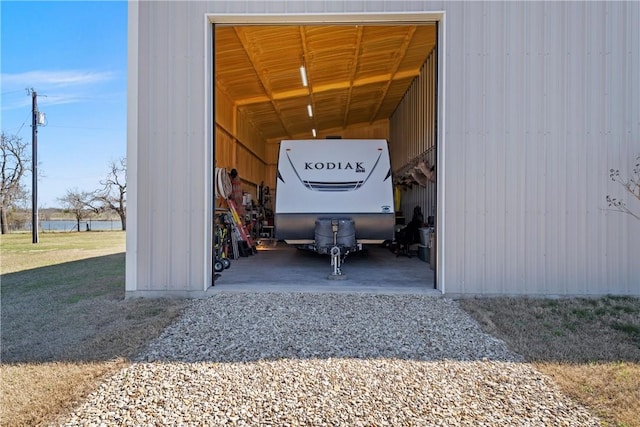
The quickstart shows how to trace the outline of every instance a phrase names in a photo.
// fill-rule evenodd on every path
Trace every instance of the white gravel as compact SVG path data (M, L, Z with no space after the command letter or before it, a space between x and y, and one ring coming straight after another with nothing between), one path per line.
M561 394L553 382L508 350L503 342L486 334L454 301L438 297L328 294L258 294L222 293L206 300L193 300L180 319L166 330L135 363L107 380L60 425L69 426L176 426L180 425L323 426L328 425L361 426L597 426L601 423L585 409Z

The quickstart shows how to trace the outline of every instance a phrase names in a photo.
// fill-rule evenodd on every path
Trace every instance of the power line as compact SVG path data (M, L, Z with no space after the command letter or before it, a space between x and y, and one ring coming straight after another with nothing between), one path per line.
M93 127L73 126L68 126L52 125L48 125L48 127L56 128L71 129L77 129L98 130L120 130L117 128L107 128Z
M17 134L19 134L22 129L26 123L26 121L30 118L30 114L29 117L27 117L20 127L16 133Z
M19 127L17 131L15 133L16 135L19 134L22 129L25 125L27 121L31 119L31 114L28 114L24 121L23 122ZM13 131L11 130L15 128L6 128L7 131Z
M12 94L20 92L24 92L24 90L16 90L12 91L2 92L1 95L5 95Z

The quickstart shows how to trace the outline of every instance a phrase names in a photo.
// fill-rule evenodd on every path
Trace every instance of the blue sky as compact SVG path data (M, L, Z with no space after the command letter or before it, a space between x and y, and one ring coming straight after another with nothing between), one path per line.
M98 189L109 170L109 163L126 155L127 1L42 1L12 1L0 0L0 68L1 74L0 125L5 134L18 136L28 143L28 153L31 154L31 95L24 89L33 88L38 94L38 110L46 114L46 125L38 128L38 162L39 166L38 207L60 207L58 200L69 190L92 191ZM31 190L31 173L25 179L26 187Z

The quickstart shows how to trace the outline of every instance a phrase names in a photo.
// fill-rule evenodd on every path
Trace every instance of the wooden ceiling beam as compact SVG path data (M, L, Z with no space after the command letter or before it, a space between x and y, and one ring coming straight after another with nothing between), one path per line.
M399 51L400 51L393 66L392 77L388 80L386 84L382 95L379 99L370 119L371 124L374 120L375 121L381 107L385 100L387 96L388 91L392 83L396 78L395 74L396 74L407 52L415 34L416 30L416 26L407 27L409 30L407 34ZM417 74L419 74L419 69Z
M308 52L306 36L305 27L303 26L299 26L299 30L301 41L301 46L303 54L303 63L307 71L306 74L308 86L303 89L306 89L309 97L309 102L314 113L312 119L314 129L317 129L316 114L317 110L313 96L314 91L312 90L313 84L311 76L307 67L306 59L309 57Z
M246 110L251 121L268 138L288 138L314 126L319 134L326 133L321 126L333 129L347 128L354 121L362 124L375 122L379 115L389 113L388 109L408 84L419 76L424 54L428 54L435 43L435 28L416 27L412 30L406 29L358 26L349 29L318 26L288 26L266 30L257 26L220 28L222 45L216 52L216 84L220 93L229 98L236 109ZM298 70L303 59L307 67L308 87L301 86ZM311 104L314 111L312 119L306 116L306 104ZM336 61L335 66L327 61Z
M258 61L259 53L254 51L251 47L252 45L244 31L243 27L235 26L234 30L256 74L267 96L266 97L273 107L277 114L277 116L288 135L289 132L287 127L283 120L283 114L279 109L273 97L272 88L268 80L265 75L264 69L257 63ZM236 102L236 107L247 105Z
M346 127L348 123L348 118L350 110L352 93L354 85L355 76L358 69L359 60L361 53L364 27L359 25L356 40L356 45L354 51L354 62L351 68L351 72L349 80L350 84L349 85L345 109L345 113L343 119L343 127Z
M409 78L416 78L419 74L421 70L408 70L394 73L394 74L387 73L355 80L352 82L347 80L314 86L312 92L316 94L334 90L342 90L374 84ZM274 92L266 96L259 96L240 99L236 100L237 105L247 105L288 99L293 98L306 96L310 94L307 88L301 88L288 91Z

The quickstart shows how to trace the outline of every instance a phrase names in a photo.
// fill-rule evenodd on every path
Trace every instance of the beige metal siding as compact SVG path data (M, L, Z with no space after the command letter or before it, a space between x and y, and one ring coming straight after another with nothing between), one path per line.
M640 153L638 65L640 42L636 23L640 20L640 4L634 3L553 2L537 3L466 2L447 5L446 194L446 293L495 294L640 294L640 266L634 259L640 251L640 223L629 216L605 211L605 194L622 194L608 178L609 168L624 168L629 174L634 156Z
M127 76L128 80L127 103L127 161L128 165L127 178L127 214L128 230L126 242L126 249L125 290L127 294L136 292L139 283L137 279L142 268L138 263L138 241L137 237L138 231L138 166L138 120L137 116L139 103L137 79L138 75L139 33L138 4L132 1L128 6L128 22L127 26L128 38L127 60L128 64Z
M439 197L444 197L444 229L439 232L440 283L447 294L508 294L557 295L640 294L640 222L629 216L605 210L605 195L624 197L637 213L640 206L607 177L609 168L619 168L627 177L640 150L640 31L640 2L401 2L211 1L207 2L135 2L130 45L137 49L137 63L131 62L135 100L130 99L129 153L129 174L136 174L128 196L135 199L128 237L127 290L136 295L203 290L207 286L210 256L211 158L211 125L206 117L211 77L206 75L207 65L205 14L300 14L296 19L313 19L312 13L445 12L443 45L444 87L444 127L440 127L438 154L446 162L439 166Z
M210 144L206 139L207 126L204 117L206 95L205 91L204 10L196 3L164 2L140 2L130 7L137 8L138 54L137 73L133 86L137 91L138 104L136 113L137 131L129 142L137 157L135 164L130 165L130 171L137 175L137 188L128 195L136 199L136 215L132 218L135 247L128 247L128 251L135 251L134 257L128 258L127 269L133 269L136 273L128 276L127 290L136 295L152 295L203 291L207 279L205 265L210 258L207 229L211 200L206 197L211 164ZM197 27L198 31L186 30Z

